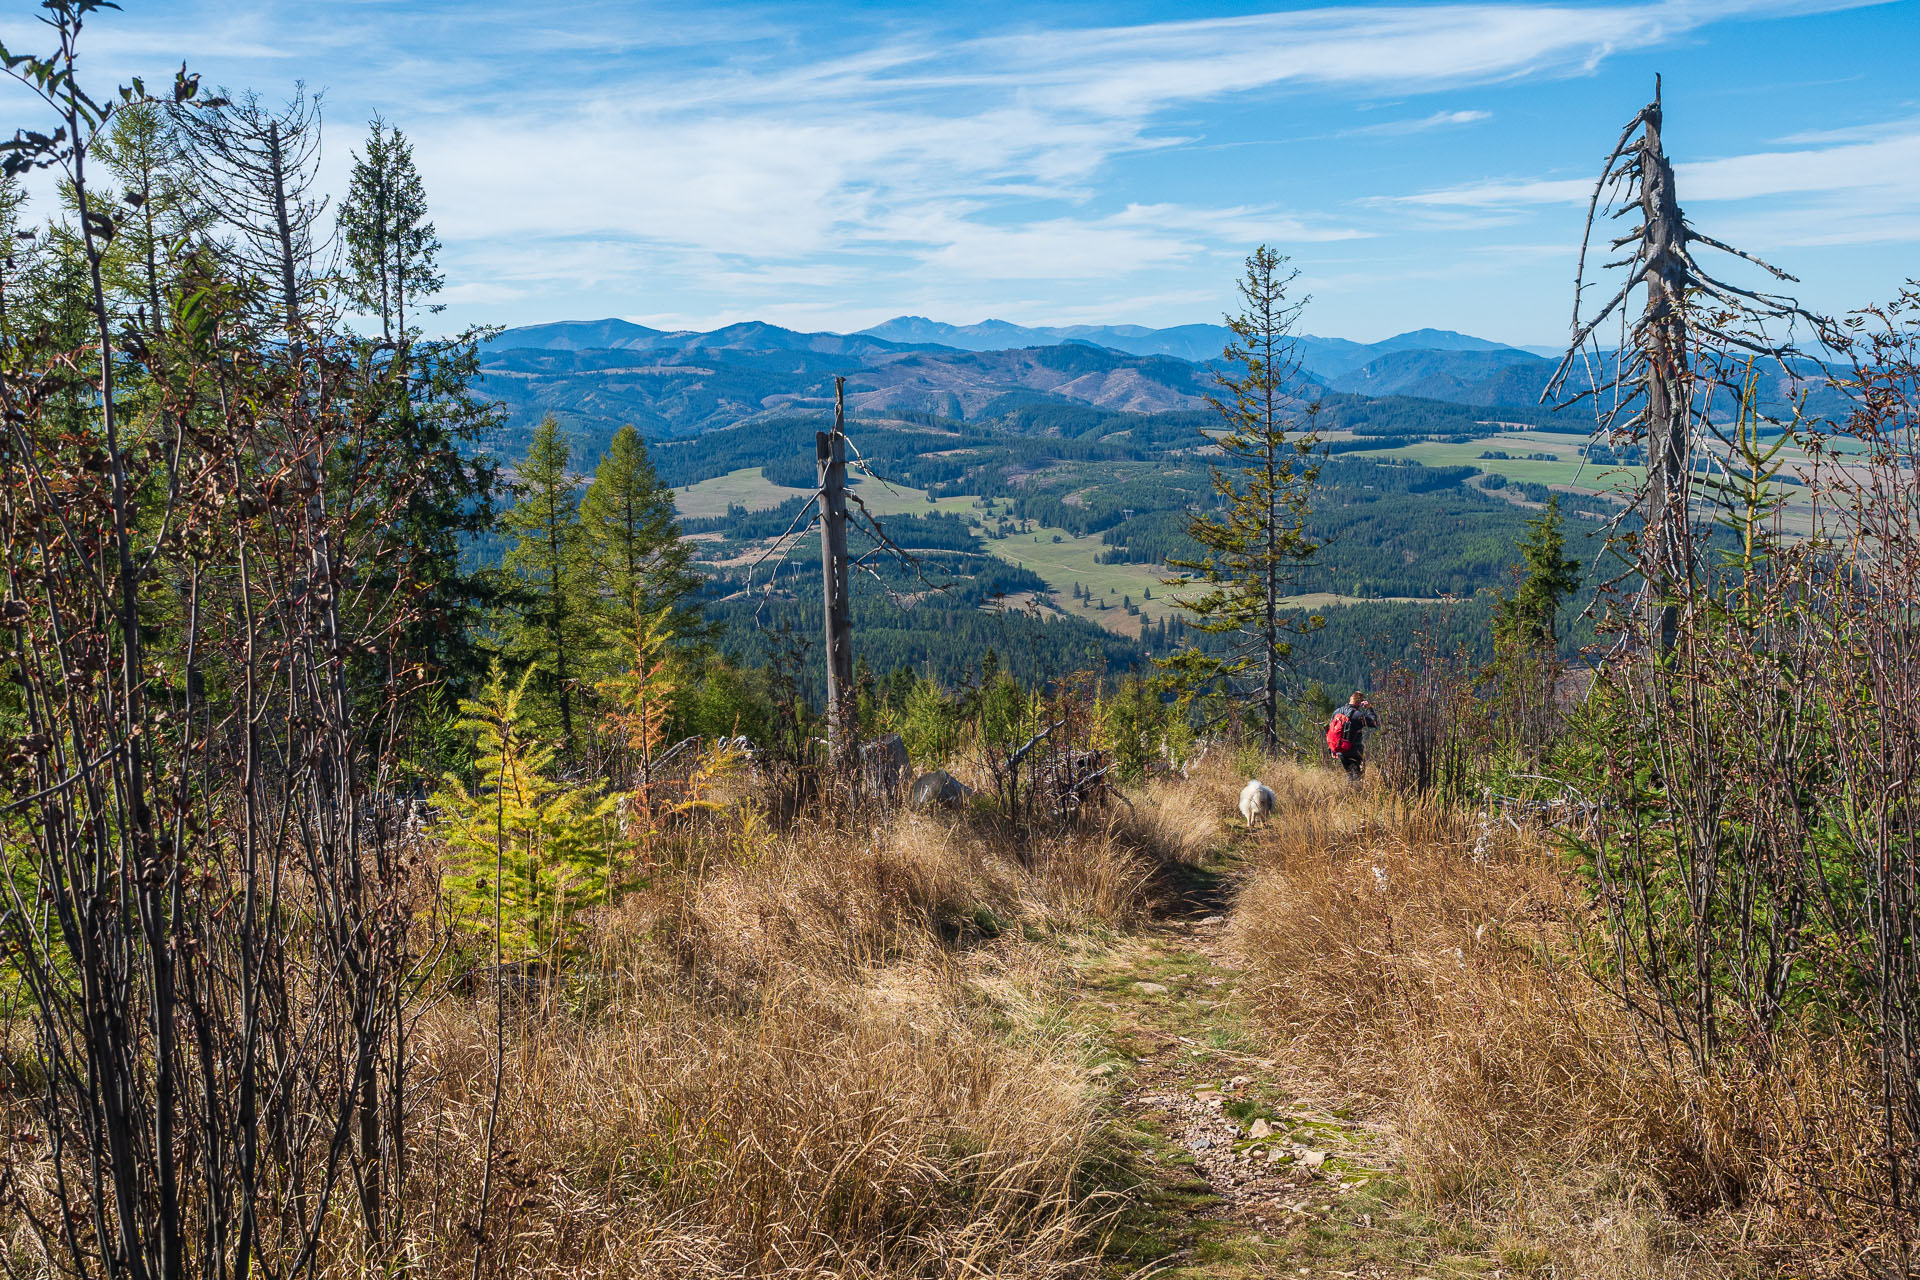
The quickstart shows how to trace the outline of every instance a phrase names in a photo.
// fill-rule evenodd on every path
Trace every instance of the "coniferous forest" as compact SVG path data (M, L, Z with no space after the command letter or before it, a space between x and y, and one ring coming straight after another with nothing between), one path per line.
M1309 335L1312 242L1247 244L1214 328L1018 330L1007 343L909 316L862 332L443 323L457 262L405 118L343 125L317 90L220 88L191 65L122 80L103 70L122 15L101 0L48 0L0 49L24 116L0 151L0 954L0 1261L10 1276L240 1279L257 1276L1699 1276L1920 1274L1920 660L1913 645L1920 287L1896 269L1844 315L1803 304L1795 280L1683 214L1695 170L1671 157L1663 92L1626 104L1567 261L1577 306L1565 360L1427 330L1368 347Z

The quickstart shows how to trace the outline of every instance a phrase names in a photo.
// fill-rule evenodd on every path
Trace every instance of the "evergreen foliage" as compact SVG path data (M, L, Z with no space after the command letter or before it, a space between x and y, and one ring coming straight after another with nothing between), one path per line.
M586 608L578 487L569 467L571 447L551 416L542 423L516 479L520 500L504 517L503 528L517 540L503 560L514 602L505 640L506 654L538 675L536 686L557 721L564 755L572 759L577 749L575 715L583 649L590 643L591 618Z
M612 798L595 798L588 789L557 781L552 775L555 754L522 706L532 669L510 687L497 663L478 698L462 701L457 727L472 737L474 762L472 787L449 773L432 799L451 858L444 882L459 910L459 922L468 932L491 938L498 918L500 957L524 958L541 952L566 932L571 909L609 893L608 837L615 807Z
M1212 440L1229 461L1213 470L1213 490L1225 513L1196 512L1188 526L1188 534L1202 549L1201 556L1171 560L1172 567L1188 571L1179 584L1206 588L1177 600L1200 632L1236 637L1222 657L1191 651L1167 665L1188 687L1221 682L1252 688L1243 695L1252 704L1270 750L1278 750L1282 671L1291 664L1294 637L1310 634L1322 624L1319 618L1297 616L1282 604L1300 570L1319 547L1306 528L1319 466L1312 460L1318 441L1311 423L1318 406L1305 405L1306 430L1293 430L1302 410L1297 397L1300 369L1292 329L1307 300L1288 297L1296 273L1286 270L1286 258L1263 245L1248 258L1239 289L1245 310L1227 321L1233 337L1223 354L1229 368L1218 376L1223 395L1209 398L1228 430Z
M385 342L405 341L417 331L409 324L409 307L426 305L423 300L439 290L445 279L438 266L439 241L433 223L429 219L424 185L414 163L411 144L404 134L376 115L362 150L355 154L348 192L338 212L338 229L345 248L347 271L345 280L348 297L365 314L379 316Z
M135 206L108 247L102 269L106 282L123 298L132 302L137 316L146 317L139 327L150 334L166 320L168 286L195 237L204 233L210 221L205 208L196 200L181 157L179 140L168 115L155 104L142 102L129 105L114 116L94 152L120 186L123 203Z
M1558 617L1562 606L1581 585L1581 561L1567 558L1558 495L1551 496L1542 515L1527 522L1528 533L1521 545L1521 580L1512 595L1496 598L1493 632L1498 643L1524 649L1554 648L1558 639Z
M630 634L637 622L664 610L670 613L669 630L684 635L697 626L697 614L689 602L703 580L690 569L691 546L680 538L672 491L660 483L637 431L628 425L616 433L580 503L580 548L601 650L619 645L618 637Z

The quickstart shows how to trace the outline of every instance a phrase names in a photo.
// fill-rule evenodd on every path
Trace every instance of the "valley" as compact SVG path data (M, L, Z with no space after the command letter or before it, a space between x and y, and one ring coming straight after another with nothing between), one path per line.
M614 428L632 421L647 439L724 618L750 602L756 629L802 616L818 542L794 521L814 486L813 433L829 422L833 373L845 371L855 495L856 598L891 626L884 653L956 679L980 659L952 641L953 608L979 613L1041 667L1072 663L1091 647L1124 668L1194 640L1175 605L1170 560L1195 556L1185 521L1209 502L1217 417L1203 401L1218 366L1200 344L1223 339L1221 328L951 326L909 316L856 334L807 334L754 323L703 333L671 333L615 321L530 326L494 338L484 359L485 389L504 410L488 446L511 462L537 419L551 413L569 435L578 469L590 471ZM1592 437L1587 405L1556 411L1536 404L1547 363L1538 353L1429 329L1369 345L1306 336L1299 341L1301 425L1315 402L1322 476L1310 532L1326 544L1285 601L1289 611L1324 615L1327 629L1300 646L1301 672L1331 684L1368 681L1421 634L1445 634L1480 652L1487 592L1505 588L1524 523L1557 495L1568 519L1590 599L1603 532L1645 472ZM1814 464L1804 452L1784 453L1780 520L1803 533L1812 526L1800 479ZM868 521L915 556L914 566L888 558ZM1588 623L1576 623L1565 642L1569 657L1592 637ZM1406 387L1439 388L1459 399L1407 394Z
M856 512L856 599L885 634L875 663L903 661L958 680L988 647L1023 650L1032 673L1078 663L1087 651L1125 669L1194 640L1175 604L1170 560L1195 557L1185 522L1209 502L1217 416L1206 406L1224 330L1214 326L1029 329L998 323L950 327L910 316L857 334L807 334L754 323L703 333L670 333L617 321L533 326L496 337L483 355L484 388L505 411L489 447L509 462L538 418L552 413L569 436L577 468L589 471L618 425L638 426L691 538L721 619L745 609L754 626L727 629L743 660L755 656L762 629L801 625L819 550L799 513L813 490L813 433L828 422L834 373L846 373ZM1370 345L1309 337L1301 339L1302 397L1316 398L1323 455L1313 534L1328 544L1285 601L1290 611L1325 615L1328 627L1300 652L1302 671L1331 683L1365 680L1424 628L1471 638L1487 590L1502 587L1524 521L1557 492L1573 517L1584 564L1598 552L1597 529L1618 508L1603 495L1632 472L1586 459L1588 421L1537 406L1542 356L1458 334L1422 330ZM1341 386L1402 387L1389 365L1439 379L1462 400L1344 391ZM954 637L954 609L974 612L990 628L961 646ZM886 556L886 538L913 552L912 565ZM1435 611L1467 610L1450 623Z

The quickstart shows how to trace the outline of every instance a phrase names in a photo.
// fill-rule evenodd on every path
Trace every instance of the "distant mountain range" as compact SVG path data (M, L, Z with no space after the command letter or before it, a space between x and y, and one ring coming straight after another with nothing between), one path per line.
M846 375L849 405L857 409L914 410L970 420L993 415L1015 402L1049 401L1111 410L1149 412L1202 407L1213 377L1202 365L1165 356L1138 356L1080 343L975 352L940 346L896 343L865 335L806 334L754 322L707 332L663 332L619 321L537 325L500 334L482 353L483 391L507 405L510 430L523 428L549 412L586 438L604 437L629 422L650 438L681 437L785 411L830 405L835 374Z
M991 319L973 325L957 326L914 316L900 316L859 332L864 335L910 344L931 344L976 351L1073 342L1087 343L1138 355L1165 355L1199 363L1217 360L1232 335L1223 325L1194 324L1158 329L1132 325L1100 326L1029 327ZM1385 354L1417 350L1542 354L1451 331L1421 328L1370 345L1343 339L1303 335L1296 341L1306 370L1322 380L1354 371Z
M685 436L784 410L819 407L831 399L833 374L846 375L850 405L864 409L914 410L976 420L1042 401L1113 411L1154 412L1203 408L1228 331L1222 326L1083 326L1032 328L995 320L959 327L919 317L900 317L854 334L804 333L756 321L705 331L664 331L617 319L558 322L510 329L490 341L482 356L486 392L507 404L513 427L524 427L549 411L591 438L605 435L629 421L654 438ZM1535 353L1449 331L1425 329L1369 344L1309 336L1299 339L1300 358L1314 388L1374 396L1411 395L1487 407L1536 405L1553 364Z

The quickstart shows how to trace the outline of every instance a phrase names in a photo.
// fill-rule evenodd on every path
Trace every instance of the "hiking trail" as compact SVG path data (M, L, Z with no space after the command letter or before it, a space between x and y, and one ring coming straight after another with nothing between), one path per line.
M1131 1207L1120 1216L1108 1245L1106 1275L1175 1278L1496 1276L1509 1273L1478 1232L1404 1209L1395 1136L1389 1128L1363 1119L1257 1034L1227 939L1242 865L1240 833L1233 848L1199 868L1188 868L1156 914L1140 927L1088 945L1074 964L1066 1015L1105 1048L1092 1073L1108 1089L1108 1181L1128 1194Z

